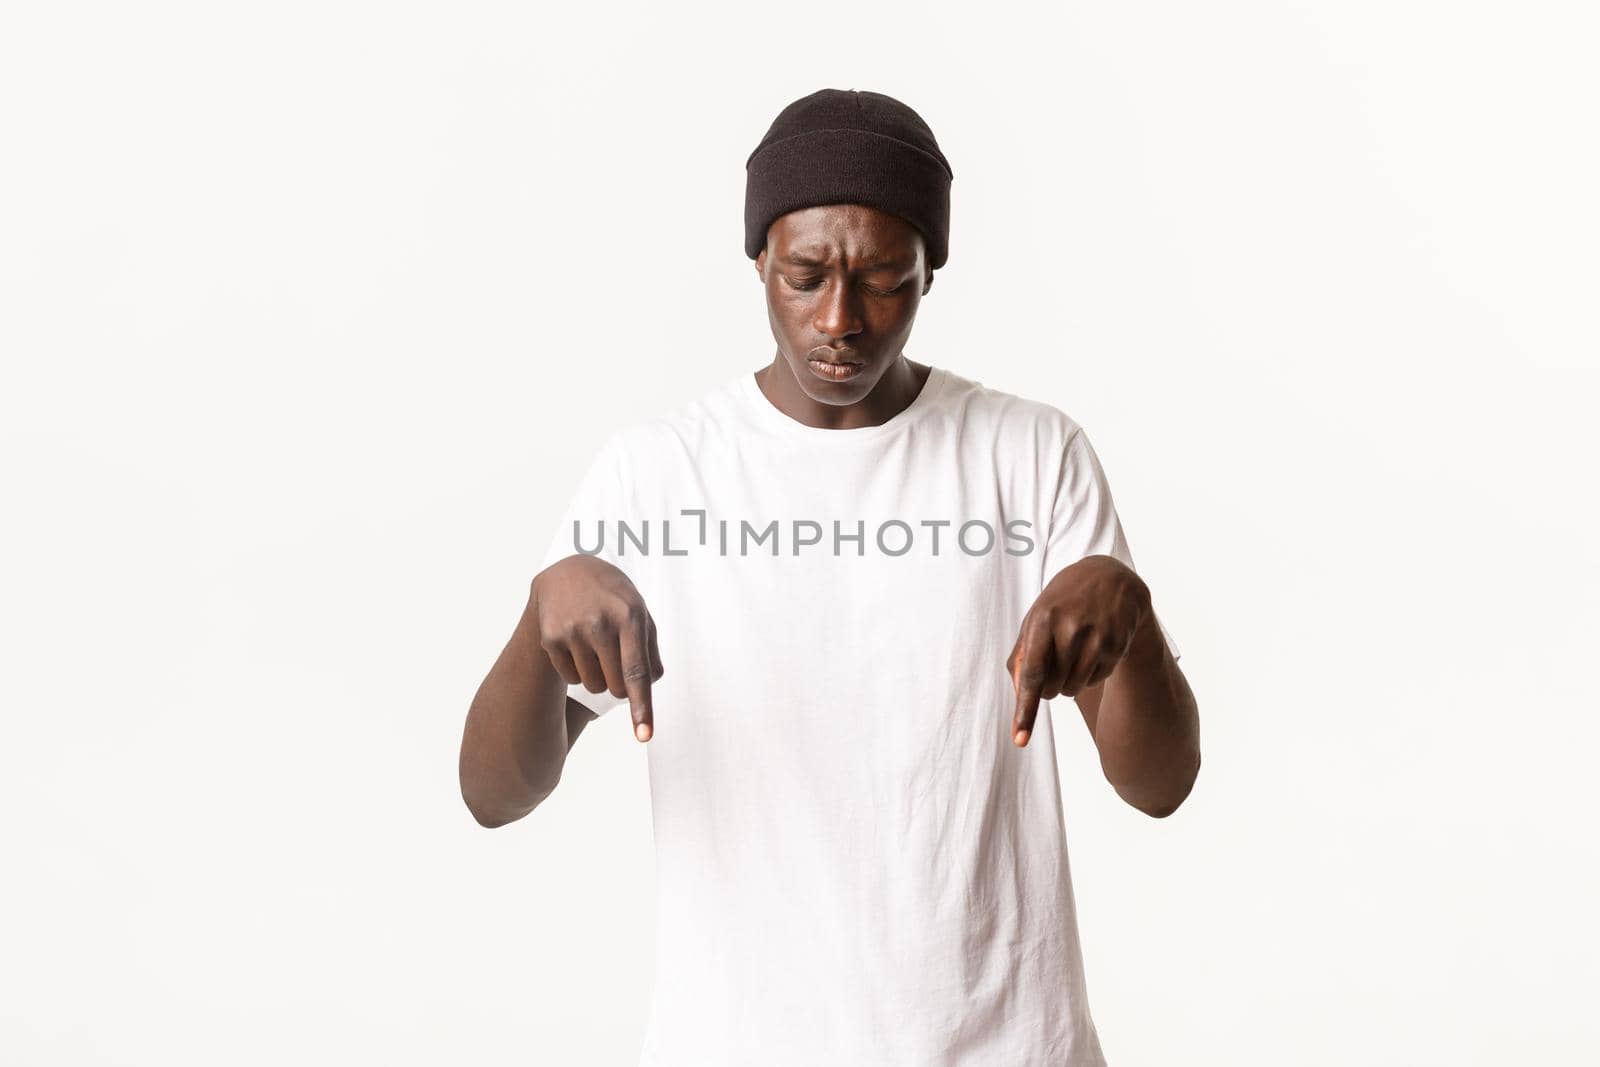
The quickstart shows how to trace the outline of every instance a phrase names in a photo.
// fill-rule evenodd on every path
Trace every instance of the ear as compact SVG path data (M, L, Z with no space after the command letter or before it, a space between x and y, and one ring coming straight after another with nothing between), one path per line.
M763 248L753 262L757 275L764 280L764 271L767 253Z
M926 278L922 294L926 295L931 288L934 277L934 271L929 269L926 274Z

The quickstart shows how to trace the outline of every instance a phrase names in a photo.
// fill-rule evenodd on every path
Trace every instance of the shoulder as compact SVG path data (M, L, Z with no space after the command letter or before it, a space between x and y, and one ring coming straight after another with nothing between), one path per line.
M738 379L726 379L689 399L680 401L656 413L613 427L598 449L600 454L627 470L634 471L658 465L669 455L698 455L714 445L718 440L736 436L735 424L741 415Z
M986 384L974 378L946 370L944 404L964 426L985 429L1010 442L1027 440L1052 448L1062 448L1083 429L1081 424L1061 406L1050 401L1027 396Z

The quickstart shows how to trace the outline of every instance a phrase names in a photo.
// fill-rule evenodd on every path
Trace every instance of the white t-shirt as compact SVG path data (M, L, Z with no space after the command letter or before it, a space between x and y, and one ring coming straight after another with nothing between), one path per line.
M1110 554L1133 566L1105 476L1082 428L1061 411L935 367L914 402L885 424L846 430L810 428L776 409L747 372L672 412L617 430L600 448L548 549L543 565L595 547L632 579L656 622L665 676L653 687L655 730L647 748L658 878L658 967L640 1067L1088 1067L1105 1064L1086 998L1049 702L1042 703L1028 747L1011 742L1014 695L1005 663L1024 615L1052 574L1088 554ZM627 705L626 700L572 686L570 696L599 714ZM1054 701L1080 722L1075 703Z

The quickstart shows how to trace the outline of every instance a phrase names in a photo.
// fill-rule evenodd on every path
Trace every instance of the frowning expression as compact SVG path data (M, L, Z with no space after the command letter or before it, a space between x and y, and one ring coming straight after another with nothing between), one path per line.
M814 401L834 405L851 405L865 398L900 354L909 337L921 298L931 288L933 271L927 267L926 245L919 231L903 218L864 205L842 204L804 208L779 217L768 229L766 246L754 263L765 286L770 325L781 353L802 390Z

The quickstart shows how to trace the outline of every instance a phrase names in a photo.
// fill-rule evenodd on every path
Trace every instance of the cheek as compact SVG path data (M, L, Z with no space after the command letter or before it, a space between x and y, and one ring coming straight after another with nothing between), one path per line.
M769 302L769 310L773 321L790 332L797 334L809 334L812 315L812 302L802 294L779 294Z
M909 327L919 306L921 297L920 291L914 291L887 309L888 314L895 319L896 325L902 328Z

